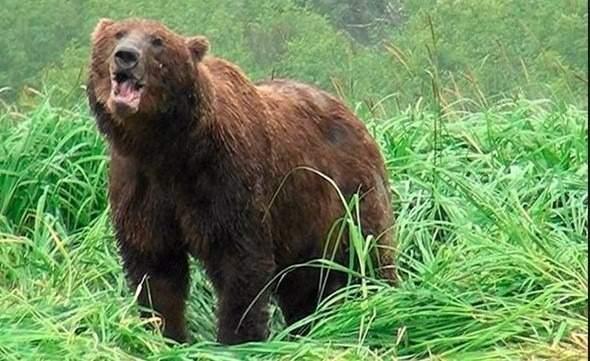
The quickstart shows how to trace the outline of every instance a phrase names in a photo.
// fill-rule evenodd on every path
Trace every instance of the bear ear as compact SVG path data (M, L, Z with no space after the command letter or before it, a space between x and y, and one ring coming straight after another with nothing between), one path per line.
M202 36L195 36L186 39L186 44L192 55L193 61L197 62L201 60L205 56L209 49L209 42L206 37Z
M110 19L106 18L101 18L96 25L91 37L92 37L93 41L99 34L103 32L109 27L114 24L114 21Z

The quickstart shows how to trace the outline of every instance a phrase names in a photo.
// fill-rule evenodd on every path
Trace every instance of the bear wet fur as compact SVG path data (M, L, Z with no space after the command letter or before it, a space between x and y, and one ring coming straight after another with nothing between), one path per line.
M379 250L374 254L382 276L393 283L392 228L393 221L385 165L378 148L365 127L340 100L314 87L289 80L274 80L253 84L235 64L207 55L208 43L204 37L184 38L155 21L132 19L118 22L102 19L92 33L92 50L87 92L90 107L109 146L109 200L116 237L127 275L133 288L142 285L138 303L158 312L163 319L163 335L181 342L187 340L184 312L189 282L189 254L201 261L217 293L218 341L227 344L263 340L267 335L267 307L271 297L275 296L287 323L291 324L312 313L318 302L320 271L316 268L298 268L288 273L279 284L260 293L272 278L287 267L322 257L325 252L331 228L344 214L342 202L333 186L313 169L332 179L347 198L359 191L362 230L378 238ZM346 275L331 270L325 289L325 295L345 285ZM334 251L335 260L346 266L349 260L344 236Z

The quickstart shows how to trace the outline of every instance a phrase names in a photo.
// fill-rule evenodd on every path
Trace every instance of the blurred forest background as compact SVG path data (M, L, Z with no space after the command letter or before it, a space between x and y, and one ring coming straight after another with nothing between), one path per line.
M0 50L0 99L7 103L30 100L28 89L58 88L64 95L77 98L81 95L89 49L89 35L100 16L119 19L131 16L148 17L162 21L173 29L186 35L205 34L212 42L212 53L237 63L254 79L274 77L290 77L314 83L325 89L337 92L349 101L361 101L371 105L387 103L402 109L422 98L428 103L484 109L493 98L548 98L586 108L588 79L588 5L584 0L487 0L228 0L174 1L143 0L130 2L109 0L42 0L38 1L2 0Z

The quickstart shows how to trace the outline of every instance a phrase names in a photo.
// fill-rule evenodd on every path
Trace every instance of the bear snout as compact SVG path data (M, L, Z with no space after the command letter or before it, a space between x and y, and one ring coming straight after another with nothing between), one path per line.
M116 67L120 70L131 70L137 66L140 56L139 50L129 46L118 46L114 54L114 60Z

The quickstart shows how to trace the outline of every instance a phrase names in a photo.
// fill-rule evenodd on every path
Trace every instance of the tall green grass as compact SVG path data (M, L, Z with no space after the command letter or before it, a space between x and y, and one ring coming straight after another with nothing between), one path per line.
M492 360L532 359L571 360L585 359L587 348L588 292L587 195L588 126L587 113L575 108L543 102L503 102L476 113L441 113L415 107L399 114L374 113L360 105L357 110L363 116L381 146L390 172L395 203L398 265L401 282L395 289L369 277L326 300L308 320L312 333L302 340L288 337L276 306L272 308L272 336L268 342L226 347L215 345L214 292L195 263L188 318L194 342L187 346L168 346L158 334L147 330L137 316L133 291L127 289L109 225L105 192L107 162L103 144L85 107L66 109L52 105L52 97L45 97L39 105L21 114L9 108L0 112L0 360L209 360L280 359L384 360L399 359ZM366 252L359 248L359 262L366 260Z

